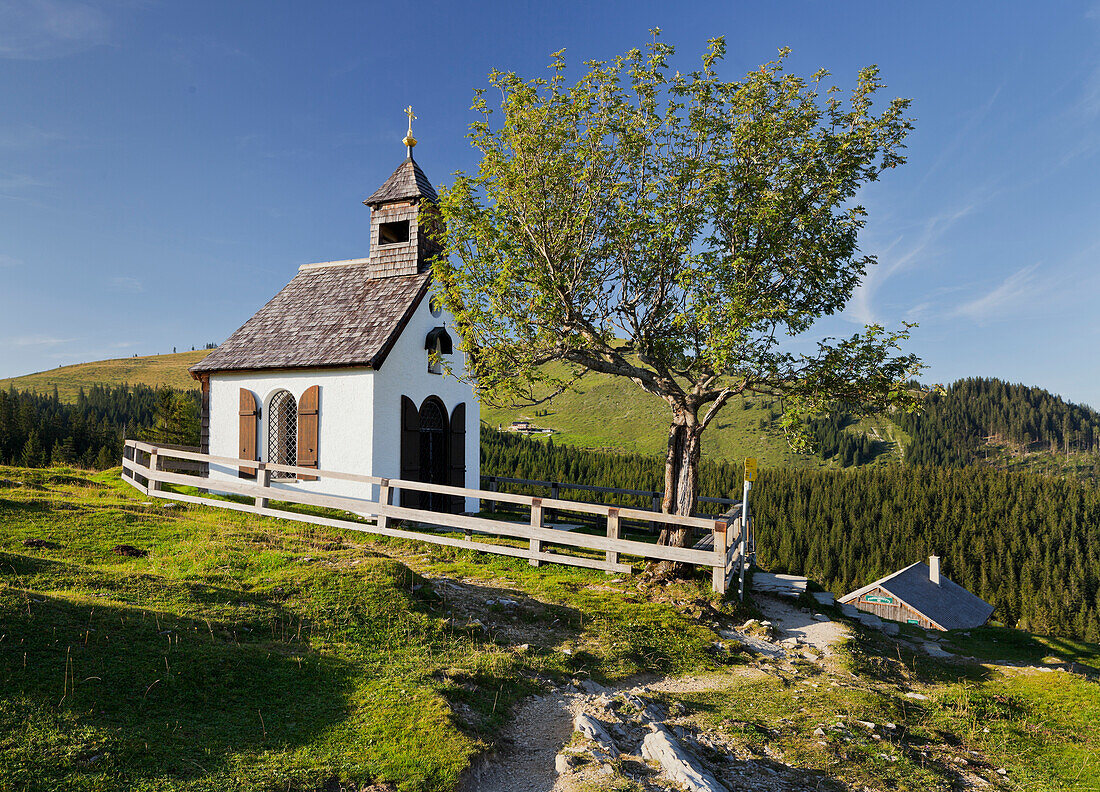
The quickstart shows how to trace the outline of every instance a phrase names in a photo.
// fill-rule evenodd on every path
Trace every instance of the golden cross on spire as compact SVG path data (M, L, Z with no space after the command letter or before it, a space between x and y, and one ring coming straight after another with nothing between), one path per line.
M416 146L417 142L412 133L412 123L417 117L413 112L412 106L410 104L404 111L408 118L408 129L407 134L403 141L407 147L408 151L408 157L412 159L412 149Z

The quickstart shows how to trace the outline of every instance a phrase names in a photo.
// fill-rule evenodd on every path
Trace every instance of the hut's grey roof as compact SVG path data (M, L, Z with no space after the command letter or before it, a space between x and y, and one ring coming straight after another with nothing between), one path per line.
M368 198L363 203L373 207L383 203L402 200L427 199L434 202L438 201L437 195L429 180L414 160L410 157L403 161L383 185L379 188Z
M921 561L839 598L841 602L848 602L876 588L882 588L945 629L967 629L983 625L992 614L994 607L940 573L940 584L931 582L929 566Z
M189 369L195 373L234 370L363 366L378 369L427 290L431 273L383 278L370 278L367 258L347 261L303 266L292 281L207 357Z

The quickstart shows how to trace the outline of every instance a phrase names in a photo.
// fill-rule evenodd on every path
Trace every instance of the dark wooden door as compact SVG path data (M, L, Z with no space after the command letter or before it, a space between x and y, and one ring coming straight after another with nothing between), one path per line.
M448 439L446 415L444 408L435 399L429 398L422 404L419 415L420 449L419 459L420 465L420 480L426 483L444 485L449 484L449 461L447 451ZM438 493L423 493L422 508L438 511L445 511L447 504L447 497Z

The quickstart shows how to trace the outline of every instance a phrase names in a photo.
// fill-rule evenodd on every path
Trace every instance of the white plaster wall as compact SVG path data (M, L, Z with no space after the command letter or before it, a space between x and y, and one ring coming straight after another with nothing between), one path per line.
M297 401L308 386L319 385L319 428L318 461L321 469L390 478L400 478L400 407L403 394L419 405L431 394L441 398L450 414L458 403L466 403L466 488L480 488L480 410L471 387L454 376L429 373L425 337L436 326L445 325L456 343L455 353L447 358L456 373L465 374L464 356L457 348L457 337L445 312L438 317L431 316L428 299L424 298L378 371L363 368L211 373L210 380L210 455L238 458L240 388L247 388L255 394L261 410L257 438L260 460L267 460L267 417L270 398L277 390L288 389ZM328 479L309 482L275 480L271 484L279 488L325 492L353 498L377 499L377 488L369 485ZM236 466L210 465L210 479L239 479ZM465 510L477 510L477 499L466 498Z
M318 466L323 469L373 476L374 425L372 411L375 372L365 368L349 369L319 369L261 372L233 372L213 373L210 378L210 455L239 457L239 392L241 388L249 389L256 395L260 408L257 441L260 459L267 462L267 417L271 396L279 390L288 390L297 401L309 386L319 385ZM356 498L371 499L377 497L377 489L363 483L323 479L311 482L273 479L272 486L292 490L308 490ZM209 477L238 479L237 467L211 465Z
M400 428L401 396L408 396L419 407L428 396L435 395L443 401L450 416L457 404L466 403L466 488L480 488L480 411L471 386L452 375L428 373L428 352L424 349L425 339L430 330L441 325L446 327L455 345L454 354L445 357L456 374L466 375L464 356L458 349L458 339L449 315L444 310L439 317L432 316L428 298L424 298L376 374L374 396L375 423L374 448L375 475L390 478L400 478ZM477 499L466 498L465 510L474 511L478 508Z

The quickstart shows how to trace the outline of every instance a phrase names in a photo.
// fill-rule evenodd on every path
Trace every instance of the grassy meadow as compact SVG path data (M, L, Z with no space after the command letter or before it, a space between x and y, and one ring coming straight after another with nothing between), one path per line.
M198 506L151 500L109 472L0 468L0 789L27 792L62 790L317 790L372 783L405 792L453 789L475 755L498 748L500 732L520 700L588 676L606 684L639 677L703 673L720 683L682 696L683 722L824 780L822 789L950 790L977 776L1002 789L1082 791L1100 789L1100 686L1080 675L1002 665L1100 662L1100 647L990 628L950 637L949 649L978 656L983 663L948 664L909 652L877 634L855 633L834 663L776 662L743 653L717 634L753 614L751 606L714 599L703 577L672 586L646 586L640 579L551 566L532 569L527 562ZM600 789L638 789L618 771ZM119 555L124 544L145 552L144 556Z
M474 754L486 749L518 698L582 674L609 680L639 673L713 666L706 651L713 634L673 608L627 595L628 582L607 583L603 575L555 568L531 576L523 562L392 542L371 543L354 534L215 509L149 501L118 479L118 469L107 473L1 468L0 505L0 790L313 790L328 782L387 783L400 790L450 790ZM504 586L521 604L514 612L494 614L481 604ZM435 586L428 577L443 571L475 583ZM529 578L529 595L512 588L511 576ZM120 544L146 551L144 558L117 555Z

